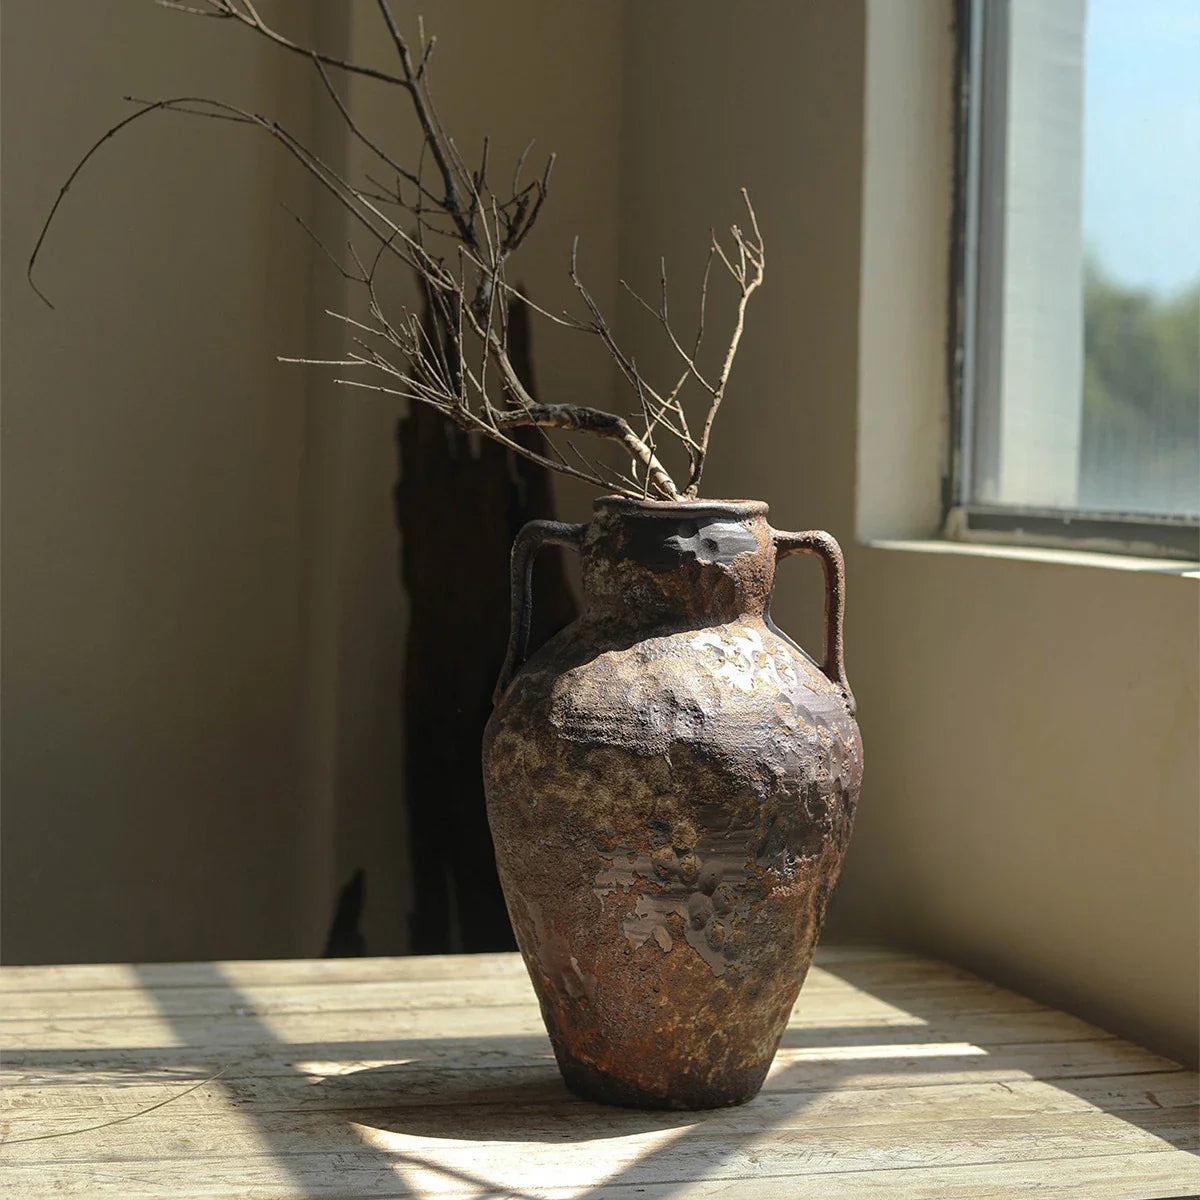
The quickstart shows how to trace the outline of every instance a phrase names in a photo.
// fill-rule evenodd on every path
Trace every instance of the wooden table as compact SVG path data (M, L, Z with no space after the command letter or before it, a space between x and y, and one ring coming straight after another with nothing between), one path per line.
M572 1099L559 1080L524 969L516 955L187 964L24 967L1 969L0 1194L15 1197L365 1197L728 1198L955 1197L1177 1197L1200 1193L1195 1077L1169 1061L952 967L884 949L830 948L819 953L762 1096L742 1108L704 1113L639 1113Z

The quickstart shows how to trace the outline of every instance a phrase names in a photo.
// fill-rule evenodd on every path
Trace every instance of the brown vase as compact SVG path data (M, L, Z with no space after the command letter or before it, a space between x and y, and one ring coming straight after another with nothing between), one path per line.
M844 577L841 550L829 534L773 531L762 502L645 502L607 496L586 526L534 521L522 530L512 550L514 631L483 745L488 813L506 902L564 1078L571 1089L585 1098L641 1107L702 1108L745 1102L759 1091L805 976L848 840L860 789L863 752L842 660ZM546 543L570 545L581 550L585 612L522 665L530 616L528 582L533 553ZM816 553L824 564L827 596L825 655L821 667L771 623L769 605L777 560L793 553Z

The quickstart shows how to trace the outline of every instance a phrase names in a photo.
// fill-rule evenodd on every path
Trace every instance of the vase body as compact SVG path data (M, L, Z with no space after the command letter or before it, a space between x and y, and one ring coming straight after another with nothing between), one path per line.
M533 523L514 549L514 641L506 676L521 657L529 558L541 541L573 542L582 553L585 612L502 682L483 746L489 822L508 910L565 1080L574 1092L591 1099L634 1106L700 1108L744 1102L760 1089L809 965L850 833L861 782L861 743L841 662L842 558L828 534L780 534L768 526L765 505L751 502L671 504L604 498L586 527ZM768 611L777 558L792 552L820 553L827 570L827 640L822 667L773 626Z

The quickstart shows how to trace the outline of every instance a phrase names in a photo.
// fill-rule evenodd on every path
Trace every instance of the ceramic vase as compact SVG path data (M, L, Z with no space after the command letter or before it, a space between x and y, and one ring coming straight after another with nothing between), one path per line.
M826 532L787 533L772 529L763 502L653 502L606 496L587 525L535 522L524 527L513 548L513 637L483 746L488 814L506 903L566 1084L584 1098L637 1107L703 1108L741 1103L756 1095L762 1084L809 966L850 834L861 785L862 748L843 662L844 566L839 546ZM582 555L584 614L524 662L530 615L529 577L533 554L548 542L575 547ZM820 663L774 626L769 609L777 563L797 552L820 556L826 582L826 640Z

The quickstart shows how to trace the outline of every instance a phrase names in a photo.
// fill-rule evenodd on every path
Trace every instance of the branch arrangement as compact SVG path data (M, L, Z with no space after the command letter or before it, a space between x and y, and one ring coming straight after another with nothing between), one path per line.
M578 238L571 252L570 277L581 307L580 315L541 308L509 281L509 261L531 233L548 194L554 156L526 180L527 146L516 162L509 185L498 192L492 187L487 138L475 165L467 162L443 126L429 89L429 68L437 43L420 29L414 46L402 35L387 0L375 0L394 51L395 67L389 72L331 56L297 43L263 21L252 0L156 0L164 7L235 23L289 53L307 58L353 140L365 150L373 167L359 179L348 179L270 117L200 96L139 101L137 110L107 131L83 156L58 194L29 261L29 278L58 207L81 169L109 138L140 118L164 111L254 126L273 138L349 213L360 240L350 242L345 263L323 248L343 276L365 291L368 315L362 321L335 313L352 331L352 350L338 360L284 359L345 368L356 376L336 381L430 405L463 429L486 435L544 466L627 496L677 500L697 497L715 419L724 399L750 299L763 280L765 250L753 209L743 188L749 228L731 227L731 249L712 236L700 290L698 327L683 338L669 316L666 264L661 262L658 301L648 301L622 281L622 286L660 326L678 362L669 384L654 387L620 344L578 271ZM615 364L631 398L626 415L584 405L537 403L523 385L508 352L511 306L522 304L562 329L598 340ZM406 93L424 139L416 167L406 167L360 127L334 83L336 76L359 75ZM714 266L731 280L737 297L733 328L716 367L701 367L709 284ZM421 287L423 312L384 306L377 285L382 264L398 261L414 273ZM582 453L573 434L617 442L629 460L625 469L613 468ZM659 438L666 435L683 448L687 478L680 488L659 457ZM520 428L536 428L542 435L536 447L510 436ZM703 405L687 415L697 392Z

